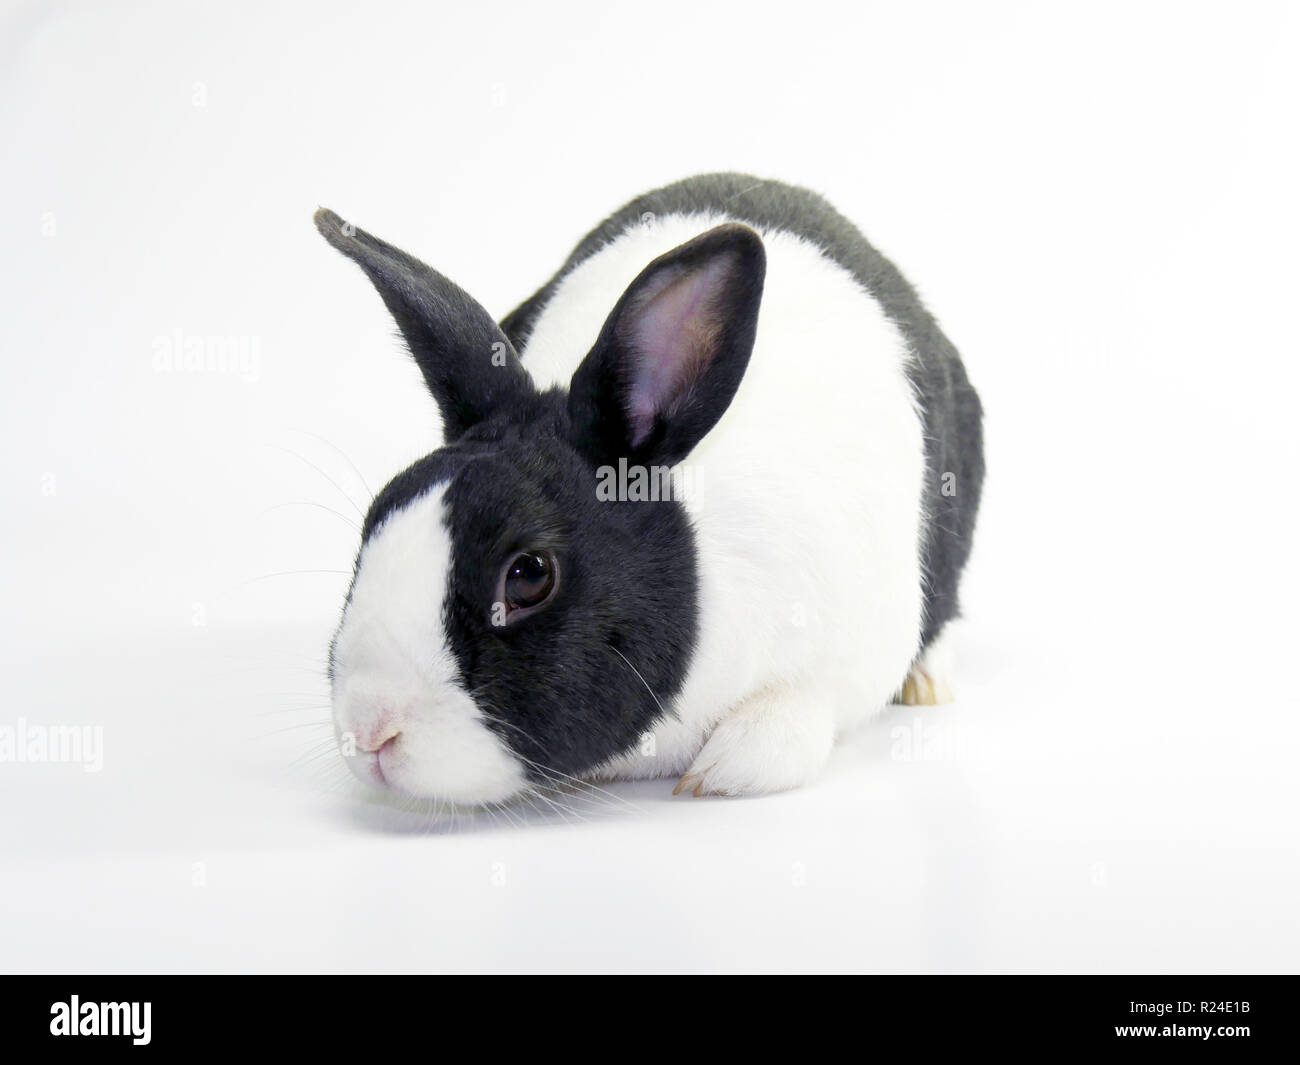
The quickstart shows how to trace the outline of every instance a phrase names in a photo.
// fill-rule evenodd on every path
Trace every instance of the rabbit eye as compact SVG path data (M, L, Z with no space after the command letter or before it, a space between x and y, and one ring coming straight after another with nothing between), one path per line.
M524 552L515 557L507 566L503 575L502 598L509 611L527 610L544 604L554 593L557 582L557 565L554 556L548 553Z

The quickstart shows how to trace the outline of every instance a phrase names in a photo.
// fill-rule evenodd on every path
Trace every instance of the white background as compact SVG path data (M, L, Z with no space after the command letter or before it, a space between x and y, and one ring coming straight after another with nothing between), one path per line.
M1296 544L1297 13L1291 4L708 4L10 4L0 22L2 483L0 723L101 725L104 766L0 763L0 966L7 970L576 970L1191 971L1294 970L1298 963ZM800 793L745 801L671 799L667 781L615 786L608 805L443 825L358 800L329 744L321 665L355 551L355 505L438 439L436 416L372 289L311 227L321 203L429 261L502 315L546 278L588 228L633 195L689 173L739 169L821 190L915 281L961 351L986 403L989 477L958 647L957 704L893 709L842 744L824 778ZM247 338L259 355L251 372L166 370L175 336Z

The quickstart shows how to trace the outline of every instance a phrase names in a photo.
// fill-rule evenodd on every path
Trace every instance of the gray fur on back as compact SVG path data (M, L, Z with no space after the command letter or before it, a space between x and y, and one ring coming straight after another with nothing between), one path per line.
M970 552L984 473L981 406L956 350L900 271L871 245L860 231L818 194L806 189L733 172L695 176L635 198L584 237L557 273L546 285L502 321L502 329L521 352L536 320L566 274L649 213L660 215L706 212L721 213L760 229L782 229L806 238L849 271L901 329L915 357L907 369L923 413L927 455L927 480L924 490L924 649L958 611L958 583Z

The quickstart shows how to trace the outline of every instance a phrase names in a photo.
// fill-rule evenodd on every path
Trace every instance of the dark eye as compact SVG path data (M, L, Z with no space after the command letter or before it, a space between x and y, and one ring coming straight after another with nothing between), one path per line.
M507 566L504 575L502 593L507 609L511 611L524 610L539 606L548 600L554 592L557 581L557 568L555 558L548 553L524 552L515 557Z

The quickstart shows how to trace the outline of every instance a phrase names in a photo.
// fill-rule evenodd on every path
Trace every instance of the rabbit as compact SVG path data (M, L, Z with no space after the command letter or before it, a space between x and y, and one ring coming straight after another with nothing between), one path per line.
M498 323L472 297L423 263L320 208L314 222L327 241L363 269L398 325L441 414L444 445L394 477L368 507L350 589L328 654L333 720L343 755L358 778L400 796L470 807L501 803L562 782L676 777L675 794L736 796L795 789L819 776L838 737L897 698L922 704L951 698L944 630L958 613L958 582L970 552L984 472L981 405L956 351L900 272L817 193L775 181L723 172L689 178L636 198L589 233L542 289Z

